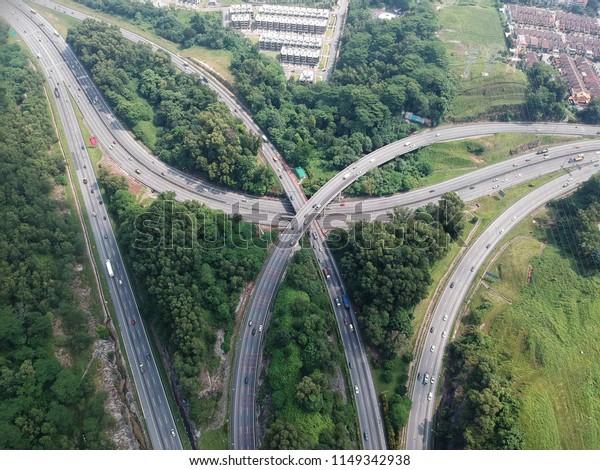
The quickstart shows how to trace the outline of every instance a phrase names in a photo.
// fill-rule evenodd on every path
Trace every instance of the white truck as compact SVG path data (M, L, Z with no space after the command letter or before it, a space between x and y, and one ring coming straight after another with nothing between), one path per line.
M351 174L349 171L348 173L347 173L343 175L343 179L345 180L349 178Z
M111 278L114 277L114 273L112 267L110 259L107 259L106 261L106 265L108 273Z
M54 28L53 33L56 37L60 37L58 31L57 33L57 29L56 31Z

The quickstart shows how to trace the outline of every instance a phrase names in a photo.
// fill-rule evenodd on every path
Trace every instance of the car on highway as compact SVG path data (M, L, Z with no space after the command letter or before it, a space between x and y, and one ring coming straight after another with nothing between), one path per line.
M501 228L499 231L500 235L501 234L504 232L504 228Z
M263 327L262 323L260 326L259 324L259 330L257 331L262 332L263 328Z
M436 329L432 326L430 329L430 333L433 333L435 330Z
M347 317L345 317L344 320L344 324L347 325L348 325L349 321Z
M421 380L421 377L422 375L420 371L417 375L417 379L416 377L417 382Z
M348 364L350 369L352 369L353 368L352 363L353 362L349 362Z
M147 352L146 357L149 361L150 359L150 354L148 353Z
M430 381L432 385L435 381L435 376L432 375Z
M256 328L253 328L252 333L252 335L255 335L256 333Z
M564 188L568 187L569 183L565 183L564 185L563 183L563 188Z
M498 180L498 178L494 178L493 181L493 182L497 182Z
M444 330L441 335L443 339L444 338L445 338L447 334L446 330L445 332Z
M431 391L429 392L427 397L428 401L431 401L432 399L432 393Z
M470 269L471 272L473 272L475 268L473 265Z
M104 234L104 238L107 239L108 239L108 235L106 234Z
M446 313L443 317L443 321L446 321L448 317L448 316Z
M430 349L430 352L433 352L431 353L435 352L435 345L432 345Z
M364 432L364 440L367 441L369 440L369 436L368 432Z
M248 384L249 379L247 375L244 380L244 383L247 384Z
M132 318L130 319L131 325L135 325L136 321L135 323L135 319Z
M436 133L435 136L438 137L440 136L440 133Z
M119 279L119 285L123 285L123 283L122 279Z
M175 431L174 429L170 429L172 430L170 431L172 436L174 437L176 436Z
M522 176L522 174L520 173L516 175L516 178L518 178Z
M409 142L405 142L404 146L406 147L411 145L411 143Z
M340 308L341 304L339 300L339 298L335 298L335 303L338 308L339 306Z
M472 187L468 188L472 190L475 189L475 186L471 186Z
M429 373L425 373L423 380L423 384L426 385L429 383Z
M489 249L491 245L491 243L489 243L486 245L486 249Z
M137 169L136 167L135 172L137 174L141 174L141 172L138 167Z
M250 320L248 324L248 326L252 326L253 322L253 320Z
M518 166L518 163L515 163L511 166L516 167Z
M431 193L436 192L434 191L436 190L432 189L428 191Z
M451 288L453 288L455 286L455 282L451 282L450 287Z
M355 388L355 393L358 394L359 392L359 390L358 385L355 385L354 390Z
M492 189L496 189L500 187L499 186L498 184L495 185L494 186L493 184Z
M549 158L549 155L543 155L545 156L542 158L547 159Z

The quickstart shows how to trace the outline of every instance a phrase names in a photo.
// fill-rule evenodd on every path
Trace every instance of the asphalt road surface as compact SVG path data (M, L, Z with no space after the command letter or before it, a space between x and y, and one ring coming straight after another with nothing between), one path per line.
M479 280L479 269L485 265L487 257L514 226L536 209L574 189L582 182L588 179L600 169L593 164L587 164L536 189L518 201L503 213L475 240L451 275L433 313L431 323L427 325L428 331L433 327L433 332L429 332L423 347L416 359L418 365L417 370L423 377L426 373L436 378L442 368L443 355L452 331L452 326L465 302L472 282ZM423 378L419 381L415 381L412 393L412 403L407 432L407 449L426 449L430 447L432 431L432 420L435 409L437 386L439 381L425 384Z
M177 431L155 363L149 343L118 248L100 193L90 160L85 149L85 144L77 121L68 89L64 85L64 79L61 69L57 67L53 59L54 48L50 42L60 40L52 35L52 29L47 26L49 34L37 33L34 21L40 22L39 15L32 15L26 6L9 4L3 1L0 5L0 14L20 35L33 52L39 55L39 59L44 71L53 71L46 75L51 88L57 88L59 96L56 100L60 118L63 126L78 182L95 241L95 247L101 259L110 260L114 273L113 277L108 275L106 263L100 268L104 273L115 310L117 323L122 336L126 355L131 366L131 373L136 387L152 446L156 449L182 449Z

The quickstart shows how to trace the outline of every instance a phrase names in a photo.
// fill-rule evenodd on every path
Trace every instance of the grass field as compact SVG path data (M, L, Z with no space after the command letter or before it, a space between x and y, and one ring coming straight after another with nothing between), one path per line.
M536 136L520 134L498 134L477 139L468 139L431 145L419 151L420 158L432 166L433 172L428 178L423 180L423 185L438 183L483 167L503 161L510 157L510 151L522 145L540 139L540 145L549 145L574 139L567 136ZM475 145L483 145L483 151L476 155L468 149Z
M495 281L492 287L513 301L512 305L480 287L473 300L473 306L478 305L484 298L492 301L494 306L482 320L482 329L498 340L498 354L506 358L503 367L512 375L514 386L522 399L523 407L519 423L525 439L525 449L596 449L600 447L600 350L597 339L600 334L600 276L582 277L572 269L571 261L563 257L553 245L546 246L540 254L541 242L533 237L522 237L511 244L489 270L502 276L501 280ZM534 232L540 239L543 232L536 227L547 220L547 214L536 215L537 225L530 218L521 223L519 228L522 233ZM527 268L530 263L534 269L531 284L527 284Z
M442 28L440 37L446 46L451 65L451 74L457 84L457 94L451 105L447 115L448 120L462 120L472 118L485 113L499 106L519 104L523 102L527 80L523 72L506 68L505 55L507 51L500 16L493 0L446 0L444 7L439 10L439 17Z

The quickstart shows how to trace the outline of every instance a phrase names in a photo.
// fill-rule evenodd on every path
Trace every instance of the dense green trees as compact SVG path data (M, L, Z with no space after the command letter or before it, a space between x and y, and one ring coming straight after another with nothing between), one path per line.
M234 50L241 47L247 47L247 42L238 32L230 28L225 28L222 23L221 14L217 12L192 13L189 22L183 21L176 10L168 8L159 8L148 2L141 2L137 0L74 0L93 9L117 16L132 22L141 27L153 30L155 34L176 43L180 44L186 48L195 45L206 47L210 49L219 49Z
M173 193L163 193L147 207L140 206L127 191L117 190L111 199L110 209L117 217L119 238L136 275L147 294L143 310L145 315L159 331L164 332L173 355L174 368L184 392L189 399L191 418L197 420L202 414L202 403L191 398L196 397L202 386L200 378L202 371L214 372L219 360L214 352L217 328L231 333L235 319L235 312L243 286L256 276L266 256L265 241L256 238L254 227L247 223L234 220L220 211L211 210L193 201L176 202ZM229 347L218 343L218 347Z
M385 358L393 358L400 344L412 334L412 308L424 297L431 282L429 271L434 262L447 253L450 237L457 238L462 226L462 216L463 202L453 193L447 193L442 197L438 206L431 204L414 212L401 208L396 209L390 223L362 221L351 225L348 231L338 229L331 232L328 243L334 250L347 285L358 308L358 315L365 338Z
M292 166L300 165L308 168L309 177L304 186L309 195L325 182L312 177L314 168L319 167L327 172L339 171L363 155L408 134L410 126L403 121L402 112L409 111L428 117L437 122L441 119L453 95L453 86L448 77L448 62L443 44L434 36L438 26L434 10L429 3L414 4L401 19L381 22L372 18L365 0L352 0L344 40L332 82L309 85L286 82L282 69L272 60L249 48L236 50L231 68L236 80L236 86L255 116L256 121L270 136ZM407 163L392 164L378 170L352 189L352 193L380 195L411 188L411 176L427 176L429 168L420 166L417 157Z
M589 104L584 109L579 112L579 116L582 122L589 124L600 124L600 99L596 98L591 100Z
M162 51L152 52L149 47L133 43L124 39L117 28L95 21L87 20L70 30L67 39L83 64L90 71L95 82L117 113L156 153L163 160L185 170L199 173L217 183L262 195L269 191L274 183L274 177L257 159L259 139L247 131L240 120L232 116L224 105L217 101L216 96L199 78L189 74L178 73L172 65L169 56ZM157 126L156 139L141 131L143 122Z
M564 100L566 96L567 89L560 76L559 71L541 61L527 70L527 74L529 83L524 106L524 119L532 121L541 120L562 120L566 115Z
M435 35L439 27L433 6L430 2L411 2L403 0L391 3L404 9L405 13L400 19L381 21L372 18L368 8L370 0L352 0L337 68L330 83L302 84L287 80L281 67L275 60L259 53L257 48L231 28L223 28L219 17L205 14L192 14L188 22L173 11L158 8L131 0L77 0L90 7L116 15L152 29L157 34L173 41L185 48L195 44L214 49L222 48L234 53L231 69L236 81L235 87L255 116L255 120L267 133L291 166L303 166L309 171L304 190L310 195L325 182L327 175L340 170L364 154L407 135L412 127L403 120L402 113L407 110L436 121L440 121L454 93L454 88L448 76L448 60L443 45ZM411 189L416 177L427 176L429 169L419 164L417 156L406 163L394 163L381 168L352 188L351 193L380 195ZM159 146L159 154L168 161L177 162L182 168L191 169L190 162L196 163L197 155L191 154L178 158L182 145ZM238 186L260 194L272 183L258 170L250 175L260 182ZM125 115L144 116L143 105L123 108ZM199 170L209 175L218 170L201 160ZM228 155L222 155L227 167L231 164ZM243 175L234 175L233 180L242 181ZM229 185L227 178L220 182ZM146 79L153 84L153 76Z
M600 223L600 175L595 175L585 183L570 197L554 201L550 204L553 209L556 222L554 226L550 228L550 235L574 261L576 267L582 274L594 274L600 272L600 232L598 228Z
M494 339L480 331L477 325L459 340L449 345L448 375L453 378L447 381L450 385L439 412L436 447L446 449L494 449L513 450L522 448L523 438L517 426L517 421L521 406L517 395L511 390L509 376L499 368L502 360L494 346Z
M73 292L73 284L80 281L74 267L85 259L82 237L70 206L61 195L63 190L55 187L58 182L64 182L65 167L61 155L52 148L56 141L43 90L43 77L32 70L26 56L15 42L9 43L7 27L0 23L0 449L99 449L112 447L104 431L111 423L104 411L104 393L96 392L93 368L84 376L92 337L88 329L87 318ZM84 365L77 361L70 367L60 363L57 357L70 355L84 359ZM62 354L56 354L59 347L63 350Z
M265 354L268 366L263 388L268 411L265 447L271 449L346 449L355 448L356 431L353 410L338 391L334 392L334 379L339 373L340 363L339 344L334 339L336 326L328 298L324 291L318 268L310 250L301 250L295 256L288 269L285 280L278 294L269 326Z

